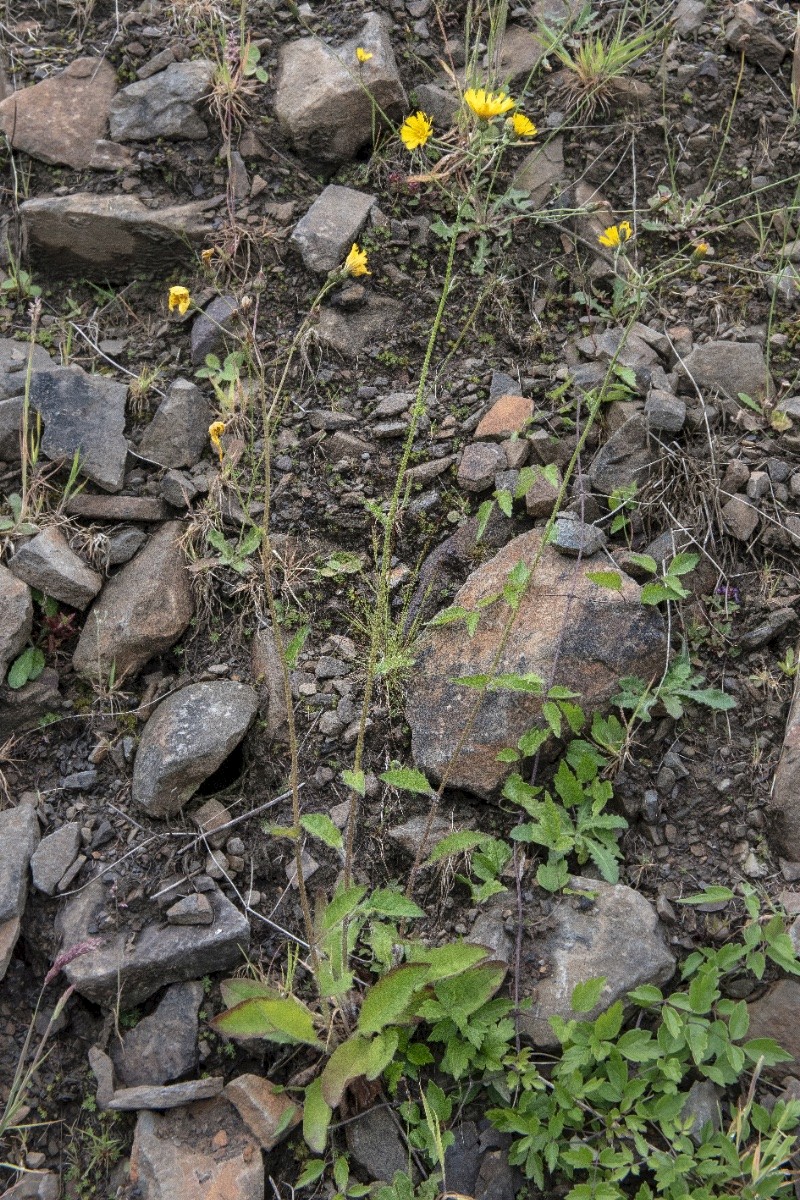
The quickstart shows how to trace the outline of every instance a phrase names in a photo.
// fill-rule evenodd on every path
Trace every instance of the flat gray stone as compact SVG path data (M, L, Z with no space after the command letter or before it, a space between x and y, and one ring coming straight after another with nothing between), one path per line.
M614 490L635 483L640 486L646 479L654 462L658 456L656 448L651 451L648 443L646 418L641 414L637 414L626 421L597 452L589 468L589 475L593 490L608 498Z
M59 882L78 856L81 845L81 835L79 822L68 822L41 840L31 859L31 868L33 884L40 891L50 896L54 894Z
M502 446L491 442L472 442L464 448L459 465L457 477L459 486L468 492L482 492L494 486L495 474L506 466L506 456Z
M171 647L185 630L194 612L191 584L184 552L180 544L185 529L178 522L162 525L138 555L129 562L107 583L88 615L73 657L73 667L83 677L107 679L113 667L117 682L137 670L153 656Z
M23 914L27 895L29 862L39 841L39 825L34 807L23 804L0 812L0 924Z
M563 136L557 135L530 152L516 171L512 183L512 188L525 192L532 205L539 208L550 199L555 189L565 178L563 147Z
M0 743L14 733L25 731L36 727L43 716L52 713L58 713L60 706L59 677L54 669L46 667L36 680L30 681L20 689L11 689L6 686L0 687Z
M408 1171L408 1155L400 1134L389 1112L383 1107L374 1107L348 1123L345 1128L348 1149L353 1159L374 1180L379 1180L390 1183L397 1171Z
M167 920L170 924L187 925L206 925L213 922L213 911L205 895L201 893L194 893L179 900L168 909L166 913Z
M746 498L740 495L735 495L722 507L721 512L725 530L739 541L748 542L757 531L760 523L760 516L758 508Z
M232 681L195 683L167 697L157 708L145 727L135 761L132 789L132 800L152 816L169 816L179 811L201 785L223 762L244 737L256 713L258 700L255 690L247 685Z
M219 1097L212 1100L171 1110L162 1115L152 1111L141 1111L138 1118L131 1157L131 1173L137 1184L141 1200L264 1200L264 1165L260 1147L231 1104ZM227 1136L223 1147L215 1138L221 1131Z
M78 453L80 473L110 493L119 491L123 483L128 446L124 434L127 386L105 377L88 375L78 367L34 371L31 380L30 403L41 415L45 426L41 445L44 453L49 459L65 460L69 466Z
M205 975L229 969L239 964L248 947L250 932L247 918L218 891L206 893L215 912L212 925L195 927L148 924L138 933L117 924L112 901L106 909L107 890L100 880L95 881L71 898L55 920L63 950L94 936L99 936L100 946L76 959L65 968L66 977L82 995L98 1004L113 1005L117 1002L118 989L126 1007L136 1006L167 984L197 979ZM104 925L108 915L113 917L110 928Z
M164 70L145 79L133 83L122 89L111 102L109 115L110 135L114 141L148 141L158 138L203 139L209 134L206 124L196 110L197 106L210 93L215 67L211 61L202 59L186 62L172 63Z
M709 341L695 346L685 359L679 361L676 368L680 374L695 382L701 388L716 389L735 399L741 391L758 403L773 394L774 386L768 370L762 345L754 342Z
M0 924L0 981L4 978L21 930L21 922L19 917L12 917Z
M7 668L25 647L31 632L33 617L33 604L30 590L27 584L14 576L6 566L0 564L0 610L2 617L0 624L0 681L4 681Z
M20 207L25 245L33 263L55 277L73 276L106 279L129 279L132 272L156 271L161 278L171 266L192 262L211 230L211 225L204 215L210 204L205 201L148 208L141 200L129 195L84 193L74 193L65 196L37 198L25 201Z
M31 344L3 337L0 341L0 400L5 400L11 397L21 397L24 392L29 356L32 356L32 368L45 369L55 365L45 349L37 343Z
M90 568L71 548L61 530L56 526L51 526L20 547L8 563L9 570L17 577L46 595L78 609L83 609L91 602L101 589L103 582L102 576Z
M317 336L320 341L346 359L353 360L367 347L378 348L386 342L396 343L399 324L403 318L404 307L397 301L385 296L370 296L363 308L351 313L332 307L325 307L320 314L316 329Z
M140 1086L116 1090L107 1105L109 1109L118 1111L155 1110L166 1110L176 1108L193 1102L210 1099L220 1094L225 1083L221 1077L210 1077L203 1079L162 1086Z
M328 185L297 224L290 239L298 249L307 269L323 274L333 270L341 265L364 225L375 202L375 196L337 185Z
M131 1088L147 1085L162 1085L196 1071L198 1059L198 1011L205 995L200 980L172 985L167 989L154 1012L140 1020L134 1028L123 1035L121 1043L116 1037L111 1043L111 1057L118 1076L125 1087Z
M683 428L686 418L686 402L681 398L660 389L652 389L649 394L644 409L644 414L649 428L656 431L673 433L678 432Z
M407 98L400 79L392 47L390 24L386 18L375 13L368 13L358 34L336 49L315 36L284 43L281 48L274 103L275 113L282 130L290 139L300 156L321 162L340 163L351 161L373 138L376 117L379 123L384 112L390 121L401 118L407 110ZM359 67L355 54L357 45L367 49L374 57Z
M592 1020L629 991L644 984L663 985L670 979L675 969L675 958L667 947L656 911L642 895L624 885L613 885L593 879L573 877L569 888L585 893L592 901L588 905L577 897L565 895L557 899L544 937L536 941L536 957L549 969L526 984L536 991L532 1008L520 1014L520 1031L540 1047L556 1049L560 1044L549 1023L549 1018L557 1015L567 1020L574 1016L571 1006L572 991L578 983L602 976L607 979L600 1001L590 1013L582 1015L582 1019Z
M221 356L233 341L228 335L230 330L235 326L240 309L236 296L226 295L216 297L193 320L191 335L191 357L193 366L198 367L204 365L207 355L214 354Z
M568 513L557 518L554 524L551 539L552 544L559 553L569 557L589 557L605 546L608 537L600 527L584 522Z
M172 383L166 396L159 405L150 423L145 430L137 448L138 455L163 467L171 468L192 467L199 461L208 445L208 430L213 414L208 400L196 385L186 379L177 379Z

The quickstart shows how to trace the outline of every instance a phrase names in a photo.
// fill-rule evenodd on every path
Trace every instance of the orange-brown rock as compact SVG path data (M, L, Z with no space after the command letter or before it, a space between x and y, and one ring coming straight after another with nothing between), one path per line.
M533 414L533 401L518 395L505 394L501 396L482 418L475 432L475 439L507 438L516 433L523 433Z
M499 673L536 673L549 684L565 685L579 694L586 713L601 709L617 690L620 677L634 673L648 681L661 675L665 663L666 642L663 619L658 610L641 606L639 585L623 574L620 592L599 587L586 577L591 565L567 559L545 545L519 607L496 668ZM450 786L463 788L485 798L495 797L512 768L496 761L499 750L516 746L518 739L537 722L541 712L542 697L511 690L488 691L483 697L473 724L467 728L479 691L451 682L458 677L490 673L511 609L501 598L482 610L476 632L470 639L462 622L431 629L421 639L405 712L412 731L412 751L416 765L437 781L446 776ZM512 540L495 557L474 571L452 602L472 612L482 600L501 593L514 566L522 561L532 569L541 547L541 533L535 529ZM464 731L467 736L456 761L452 760Z

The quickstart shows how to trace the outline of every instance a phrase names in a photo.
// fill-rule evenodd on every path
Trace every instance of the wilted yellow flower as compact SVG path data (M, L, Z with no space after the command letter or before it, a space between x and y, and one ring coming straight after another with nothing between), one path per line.
M464 100L470 109L482 120L486 121L503 114L515 107L515 101L503 92L494 93L488 92L484 89L476 89L470 88L465 91Z
M368 62L373 57L372 53L359 46L356 48L355 53L358 62L362 64Z
M400 137L405 147L410 151L425 145L433 133L433 122L423 111L419 111L406 118L400 129Z
M620 247L633 236L633 231L632 227L628 221L624 220L617 225L608 227L605 229L603 234L598 236L598 240L600 244L606 247L615 249Z
M515 135L519 137L534 137L538 132L537 128L533 122L523 114L519 113L515 113L510 119Z
M219 455L220 462L223 462L223 450L221 442L221 438L226 428L225 423L221 421L215 421L209 426L208 433L212 445Z
M216 252L216 248L215 247L204 249L201 253L201 259L204 264L209 264L213 258Z
M711 247L706 241L701 241L693 246L693 256L697 258L703 258L711 252Z
M185 314L189 307L191 300L189 289L183 286L173 286L169 288L168 305L169 311L178 310L181 315Z
M367 265L368 259L367 252L362 250L358 247L357 243L353 243L351 249L346 258L342 268L345 274L355 277L371 274Z

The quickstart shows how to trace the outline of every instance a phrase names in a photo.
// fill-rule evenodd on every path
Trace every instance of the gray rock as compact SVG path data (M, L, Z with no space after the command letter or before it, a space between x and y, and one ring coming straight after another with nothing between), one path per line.
M139 1112L131 1157L131 1173L136 1182L141 1200L177 1200L180 1196L197 1200L264 1200L264 1166L260 1147L233 1107L220 1096L210 1101L161 1114L150 1111ZM227 1136L223 1147L215 1137L222 1132Z
M12 918L21 916L24 910L27 895L29 862L39 841L39 827L35 809L28 805L22 804L0 813L0 925Z
M546 45L541 38L522 26L509 24L504 31L497 55L497 62L494 71L498 79L502 79L512 85L529 77L546 55Z
M706 0L678 0L671 17L676 35L684 38L688 37L699 28L706 16Z
M204 395L196 385L185 379L177 379L172 383L166 396L160 403L137 448L138 455L161 466L170 468L191 467L199 461L208 443L208 428L212 419L212 410Z
M648 447L647 422L643 415L637 414L624 423L597 452L589 468L589 477L594 491L608 498L614 490L635 483L640 486L646 479L657 453Z
M0 564L0 611L3 615L0 624L0 681L4 680L7 668L25 647L31 632L33 616L33 604L29 587L10 572L7 567Z
M169 470L160 481L160 494L172 507L185 509L189 507L198 494L192 479L184 472L176 470Z
M167 984L200 978L206 974L229 969L239 964L249 942L250 931L247 919L218 890L207 893L214 911L214 923L209 926L195 927L148 924L133 937L133 930L117 926L117 919L106 911L106 889L99 879L69 899L55 921L64 951L98 933L101 945L77 958L64 969L67 978L83 996L99 1004L116 1004L118 992L127 1008L142 1002Z
M21 436L23 424L24 401L22 395L4 400L0 400L0 462L17 462L21 460Z
M407 108L407 101L394 58L388 20L375 13L367 13L360 34L335 49L316 36L285 43L281 50L274 105L279 124L301 156L322 162L339 163L351 161L372 140L376 114L385 113L390 120L399 119ZM357 45L369 50L374 56L359 68L355 55Z
M41 840L31 859L31 868L33 885L48 896L54 895L59 882L78 856L81 845L81 832L79 822L68 822Z
M136 521L144 523L162 523L170 518L170 513L163 501L149 496L109 495L81 493L73 496L67 501L65 508L67 515L76 516L89 520L114 522L125 521Z
M550 918L550 929L536 945L537 956L548 969L547 974L537 974L534 984L536 996L532 1009L520 1015L520 1030L538 1046L556 1049L560 1044L549 1023L549 1018L556 1014L566 1020L574 1016L571 1006L572 991L577 984L601 976L606 979L600 1002L583 1019L592 1020L618 999L624 999L627 992L644 984L662 985L670 979L675 969L675 960L665 943L656 909L640 894L625 885L613 885L593 879L574 877L570 883L571 889L585 893L592 901L588 905L573 896L560 897Z
M328 185L297 224L290 239L298 249L307 268L318 273L327 273L341 265L366 222L376 198L372 195L337 185Z
M374 1107L350 1122L344 1127L348 1149L352 1157L371 1179L390 1182L396 1172L408 1171L408 1155L398 1130L388 1111L383 1107Z
M19 548L8 564L9 569L15 576L31 586L39 589L46 595L78 609L84 609L94 598L102 587L102 576L89 568L79 556L72 551L64 535L57 526L50 526Z
M757 507L742 496L736 494L720 509L726 531L739 541L748 542L757 531L760 521L760 516Z
M554 524L551 539L552 544L558 552L569 557L589 557L605 546L607 538L603 530L597 526L581 521L575 514L565 514L558 517Z
M158 1110L174 1109L198 1101L207 1100L217 1096L222 1092L224 1082L221 1077L211 1077L158 1087L144 1085L116 1090L107 1105L108 1109L117 1111Z
M272 1150L294 1127L300 1121L302 1114L301 1108L292 1101L289 1096L269 1080L255 1074L243 1074L232 1080L225 1089L225 1098L235 1106L242 1119L258 1140L262 1148L267 1151Z
M29 356L31 357L33 369L47 368L54 365L46 350L36 343L26 343L10 339L0 339L0 400L22 396L24 392Z
M588 711L601 710L618 688L618 679L631 672L649 678L663 671L666 646L662 614L641 605L639 586L623 575L621 593L599 588L586 578L586 568L544 546L495 669L502 674L532 672L550 681L555 660L559 669L553 682L577 691ZM510 772L509 765L496 762L499 750L516 746L518 739L540 720L542 697L503 690L487 691L457 760L452 760L476 700L476 690L450 682L459 677L488 672L496 658L507 615L506 605L493 604L483 610L474 637L468 638L461 623L428 629L419 640L415 670L407 695L406 716L412 731L412 753L418 767L438 780L447 769L449 784L488 798L495 796ZM540 554L542 531L533 530L513 539L491 559L475 570L451 602L473 612L485 598L501 594L510 573L520 561L531 566Z
M135 526L120 530L109 537L106 554L106 561L108 566L120 565L129 561L143 546L147 540L147 534Z
M644 412L649 428L656 431L673 433L678 432L682 429L686 419L686 405L685 401L669 392L658 389L652 389L649 394L645 405Z
M179 900L168 909L166 913L167 920L170 924L187 925L206 925L213 922L213 911L207 897L201 893L194 893Z
M469 492L482 492L494 486L495 474L506 466L506 458L504 448L496 443L482 442L472 442L464 448L458 469L458 482L460 487Z
M189 139L201 139L207 136L208 128L195 108L210 92L215 69L214 64L206 59L171 64L164 70L143 80L131 84L120 91L111 102L109 118L111 138L115 141L148 141L158 137Z
M113 667L117 681L136 671L152 657L173 645L185 630L194 612L190 579L180 541L184 529L179 523L169 523L162 526L150 539L144 549L108 582L89 613L73 657L73 667L83 677L108 679Z
M247 685L230 680L194 684L180 690L161 702L147 723L137 754L133 773L132 800L153 816L169 816L179 811L201 784L217 769L244 737L256 713L258 701L256 691Z
M191 262L212 228L203 215L208 206L207 201L147 208L140 199L127 195L74 193L66 196L36 198L25 201L20 207L25 245L33 263L56 277L72 276L107 279L129 279L131 272L156 271L161 278L170 266Z
M525 192L533 206L540 207L550 199L555 189L565 178L563 147L563 136L557 135L528 154L515 173L512 183L513 188Z
M768 275L765 281L765 285L770 296L778 299L789 305L797 304L800 299L800 273L795 266L790 263L783 267L781 271L776 274Z
M166 1084L196 1071L198 1058L197 1038L198 1034L198 1012L204 996L202 982L194 981L173 985L167 989L154 1012L140 1020L134 1028L112 1042L111 1055L118 1077L126 1087Z
M255 632L251 656L251 670L254 681L262 683L267 697L266 732L274 739L284 740L288 734L288 719L283 671L280 654L271 625L266 625Z
M800 674L796 678L779 761L775 774L769 802L771 819L768 826L772 842L782 855L793 862L799 858L798 849L800 842Z
M736 398L741 391L759 403L773 394L774 386L768 370L763 348L756 342L711 341L696 345L689 355L678 363L676 368L681 375L696 383L699 387L719 390L731 398Z
M36 727L42 717L49 713L57 712L60 706L59 678L55 670L46 667L37 679L29 682L19 689L11 689L6 686L0 687L0 743L13 733L20 732Z
M695 1144L700 1145L702 1141L702 1130L709 1123L714 1131L719 1131L721 1124L720 1091L709 1079L695 1081L691 1087L680 1115L685 1119L692 1118L689 1134Z
M525 496L526 509L529 515L534 518L549 518L554 508L561 486L561 476L559 471L556 477L556 484L554 484L543 474L539 468L534 468L534 479Z
M239 304L236 297L231 295L215 297L193 320L191 335L191 357L193 366L198 367L203 365L208 354L221 355L232 342L228 334L235 325L240 311Z
M598 334L593 334L579 340L576 344L576 348L587 357L607 362L614 360L620 365L635 369L648 368L660 362L656 349L636 333L620 328L612 328Z
M4 978L21 930L21 922L19 917L12 917L0 924L0 982Z
M787 53L787 47L771 34L768 20L750 0L742 0L732 5L725 27L725 42L732 50L743 53L748 62L757 64L769 75L776 74Z
M439 134L448 129L453 123L460 106L458 96L451 90L435 84L420 84L414 89L417 109L422 111L432 120L435 133Z
M66 459L69 465L78 454L80 473L110 493L119 491L123 483L128 446L124 434L127 386L101 376L90 376L77 367L37 370L32 373L30 396L32 405L41 415L45 426L41 444L44 454L52 460Z
M16 1184L3 1194L2 1200L59 1200L61 1193L61 1183L58 1175L54 1172L37 1170L26 1173Z
M772 1038L788 1053L793 1056L792 1061L780 1064L777 1069L781 1076L788 1075L800 1078L800 1025L797 1018L800 1002L800 983L795 978L780 979L760 998L748 1005L750 1020L748 1039L765 1037Z
M403 307L398 301L382 296L370 296L363 308L351 313L332 307L323 308L316 327L316 334L319 341L347 359L353 360L368 346L378 348L388 336L396 344L398 327L403 315Z

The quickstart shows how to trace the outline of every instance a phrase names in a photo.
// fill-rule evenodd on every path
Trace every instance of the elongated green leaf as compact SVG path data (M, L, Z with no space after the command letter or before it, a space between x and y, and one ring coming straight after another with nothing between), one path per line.
M700 555L695 553L680 553L668 564L668 574L673 575L680 576L688 573L695 569L700 559Z
M315 1158L307 1160L303 1169L294 1186L297 1190L317 1181L325 1171L327 1165L324 1159Z
M320 1077L307 1086L305 1093L303 1125L303 1133L306 1143L314 1153L321 1154L325 1152L328 1130L332 1114L332 1110L323 1097Z
M440 612L427 623L431 627L435 627L442 626L465 619L470 615L470 611L460 606L449 606Z
M304 830L311 835L317 838L333 849L342 850L344 845L341 832L327 814L321 813L311 813L301 816L300 823Z
M276 989L265 983L248 978L227 979L220 983L220 990L223 1001L227 1008L231 1008L245 1000L253 998L276 999L280 995Z
M618 592L622 592L622 577L618 571L594 571L586 573L586 578L600 587Z
M617 1037L622 1026L624 1014L623 1006L621 1001L617 1001L597 1017L594 1023L594 1033L601 1040L611 1040Z
M441 979L435 983L434 988L437 999L451 1018L463 1028L463 1022L493 996L502 983L506 973L505 963L491 962L481 966L473 968L454 978Z
M337 890L325 909L321 919L321 926L324 931L330 931L353 913L358 906L366 893L367 889L363 886L355 885L347 889Z
M449 944L439 947L431 948L413 944L408 947L408 957L411 962L425 962L428 969L427 981L431 982L443 978L456 976L484 961L490 956L486 947L478 944L462 942Z
M274 999L253 997L218 1015L210 1022L214 1028L228 1037L237 1038L262 1037L282 1043L319 1045L312 1015L302 1002L293 997Z
M333 1052L320 1076L320 1081L323 1099L332 1108L336 1108L340 1102L346 1088L350 1082L366 1074L370 1044L370 1040L356 1033L340 1044Z
M413 768L394 768L380 775L381 780L402 791L406 791L413 794L432 795L432 788L428 781L421 772Z
M688 904L717 903L731 900L735 898L735 893L729 888L722 886L710 886L702 892L691 894L677 900L678 904Z
M394 889L388 888L384 889L377 889L368 899L365 905L367 910L382 916L397 918L418 919L425 916L425 912L414 902L408 898L401 892Z
M351 770L347 769L342 771L342 779L345 784L363 798L366 790L366 780L364 770Z
M367 1080L374 1080L379 1076L394 1058L399 1044L399 1031L395 1028L389 1027L374 1037L368 1047L365 1073Z
M368 990L363 999L357 1027L360 1033L372 1033L379 1032L401 1016L407 1008L412 995L427 981L429 969L426 963L407 963L395 968L382 977Z
M601 977L596 977L577 983L573 989L571 999L571 1011L578 1013L590 1012L599 1002L607 980L605 976Z
M483 844L488 835L466 830L459 830L447 835L436 844L425 865L432 865L446 858L469 851Z

